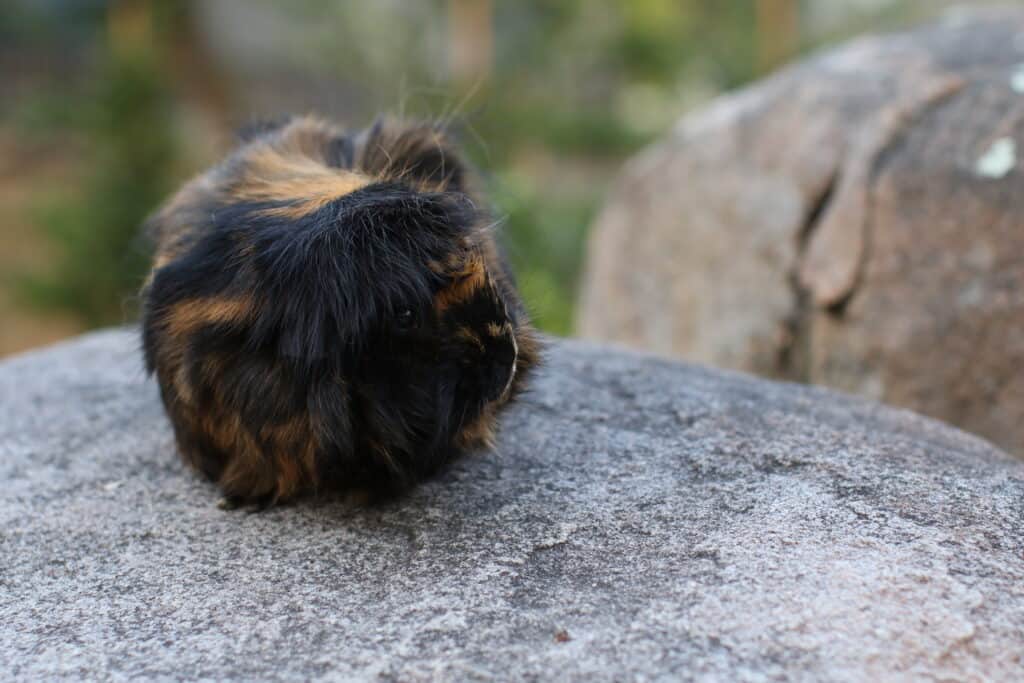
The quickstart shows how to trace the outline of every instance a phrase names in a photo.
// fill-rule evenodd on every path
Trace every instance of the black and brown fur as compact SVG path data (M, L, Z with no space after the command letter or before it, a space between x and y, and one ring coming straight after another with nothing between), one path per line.
M430 124L379 123L367 131L349 133L312 117L301 117L254 128L226 160L187 184L152 217L148 229L157 246L153 269L144 286L143 342L148 369L156 375L183 459L222 488L229 501L271 503L311 492L351 489L394 492L427 476L466 451L491 444L498 409L515 396L538 359L538 346L508 270L495 245L490 220L476 193L467 167L440 129Z

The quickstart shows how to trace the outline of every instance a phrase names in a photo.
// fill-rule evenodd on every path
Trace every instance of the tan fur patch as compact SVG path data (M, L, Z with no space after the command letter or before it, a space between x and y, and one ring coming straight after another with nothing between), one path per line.
M168 331L173 336L181 338L187 335L203 324L238 323L248 318L254 310L254 303L253 299L195 299L186 301L173 306L167 320Z
M250 497L258 497L274 491L276 483L272 466L262 457L261 449L245 428L237 414L225 411L217 411L217 415L206 414L200 417L200 429L208 435L218 449L230 455L218 483L224 491L230 495L240 495Z
M456 333L457 337L472 344L477 347L482 351L485 349L480 337L467 327L459 327Z
M315 484L315 461L317 446L315 436L307 417L301 417L273 429L272 443L278 468L277 483L277 498L286 499L298 493L308 483Z
M276 477L275 500L284 500L293 496L301 489L304 478L302 466L295 454L285 450L277 453L274 459L276 466Z
M288 205L264 210L264 214L295 220L317 210L330 202L368 185L372 181L364 175L351 171L326 167L320 161L307 157L286 157L274 148L269 147L259 150L249 157L245 174L229 193L233 201L282 202Z
M287 155L298 155L310 157L325 164L326 159L324 155L325 143L332 138L342 134L338 128L317 117L308 115L295 118L287 124L281 132L276 144L277 148Z
M176 254L168 252L162 252L157 254L153 265L153 272L169 264L176 256Z
M193 392L187 376L187 368L183 365L179 365L174 372L173 381L173 385L179 401L191 407L194 403Z
M458 303L469 299L486 284L486 270L482 260L474 258L467 262L462 270L456 274L456 281L436 295L434 302L436 311L440 313Z
M498 338L503 336L510 335L512 330L511 325L507 323L500 325L496 323L488 323L485 328L488 335L494 338Z
M493 449L495 445L495 410L493 406L488 406L474 421L467 425L460 431L455 440L458 447L465 449L476 449L480 448Z

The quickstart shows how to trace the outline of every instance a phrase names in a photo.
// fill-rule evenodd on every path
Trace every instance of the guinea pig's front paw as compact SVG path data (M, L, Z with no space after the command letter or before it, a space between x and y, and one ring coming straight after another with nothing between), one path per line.
M251 514L265 511L276 503L274 495L270 494L252 498L240 496L227 495L220 499L217 504L218 508L225 511L232 511L242 509Z

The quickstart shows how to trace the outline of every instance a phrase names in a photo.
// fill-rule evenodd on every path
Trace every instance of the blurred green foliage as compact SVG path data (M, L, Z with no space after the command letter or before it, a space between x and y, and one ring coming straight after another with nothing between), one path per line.
M280 5L266 0L250 4L299 27L298 38L285 56L311 70L330 73L337 82L362 95L364 123L379 110L450 119L464 130L471 157L485 171L501 220L500 230L527 300L540 327L559 334L570 333L586 233L615 165L664 130L678 114L683 94L699 80L708 92L740 84L754 75L752 4L657 0L622 3L579 0L496 2L489 9L494 37L488 73L474 83L456 82L448 72L453 4L438 0L411 5L391 3L343 3L297 0L283 12ZM84 176L75 190L54 192L35 213L34 219L57 251L53 269L23 278L19 287L33 306L69 309L90 326L120 321L146 267L137 234L142 220L180 179L173 164L187 142L175 136L175 109L166 60L156 45L174 34L155 31L153 49L121 54L111 46L107 22L112 4L98 1L54 4L59 11L23 13L6 21L9 34L45 36L50 21L53 41L70 24L92 41L89 86L76 91L40 92L20 109L29 131L49 128L70 131L84 160Z
M526 299L541 329L570 334L587 230L620 163L669 128L685 109L758 76L765 63L759 47L767 37L755 2L709 2L702 0L501 0L349 3L318 0L220 0L216 8L230 14L227 28L258 42L261 65L283 64L333 83L351 125L363 125L382 111L450 120L461 131L473 161L484 171L501 220L500 229ZM68 131L85 174L73 191L54 191L34 218L59 255L51 270L22 279L21 288L32 304L74 311L89 326L124 320L123 302L135 292L145 267L137 233L144 218L186 173L196 142L182 132L180 90L169 82L183 77L173 60L174 25L208 16L211 6L196 0L165 3L155 0L14 0L0 8L0 39L36 44L47 41L55 54L65 49L70 35L84 45L85 87L37 92L18 107L27 132ZM109 21L116 7L146 7L151 14L151 38L124 52L112 44ZM480 74L459 74L451 59L461 41L472 43L484 34L485 68ZM304 103L288 100L275 112L236 110L226 115L237 122L256 115L305 110ZM237 95L265 80L261 71L251 83L235 76L227 89ZM207 43L232 43L224 36L206 34ZM222 65L210 63L198 69L223 72ZM815 0L794 1L790 7L810 7ZM469 24L453 21L468 10Z
M130 305L147 267L148 255L139 235L143 219L171 190L177 142L173 134L173 100L159 62L156 45L145 40L119 46L102 39L106 16L100 3L74 3L55 17L74 19L70 26L46 32L48 15L24 11L19 14L20 28L39 39L72 44L77 40L92 41L90 77L79 87L50 86L23 101L11 115L25 137L45 148L54 136L66 143L80 173L73 187L50 188L31 208L31 218L55 252L50 267L40 271L15 274L15 289L29 305L43 309L56 309L74 313L88 327L123 322L131 316Z
M87 162L82 184L71 193L59 192L34 210L36 222L58 251L51 271L25 275L20 282L22 292L33 305L74 311L89 327L125 321L124 305L136 289L146 268L146 252L140 241L140 226L145 216L165 197L171 187L170 171L175 152L169 117L168 95L151 63L137 55L130 59L110 55L102 68L95 94L66 107L58 120L61 125L75 127ZM69 121L66 112L74 112Z
M524 295L540 327L556 334L571 334L587 232L618 164L666 130L679 115L689 92L715 92L747 82L756 75L753 3L709 3L698 0L646 0L625 3L531 0L517 3L497 3L495 21L497 29L493 70L475 98L486 103L479 114L468 118L484 145L476 152L481 165L497 170L492 191L498 210L507 217L504 227L509 250ZM524 157L546 157L547 173L534 175ZM502 26L529 26L529 30L503 33ZM582 176L574 182L557 182L564 175Z

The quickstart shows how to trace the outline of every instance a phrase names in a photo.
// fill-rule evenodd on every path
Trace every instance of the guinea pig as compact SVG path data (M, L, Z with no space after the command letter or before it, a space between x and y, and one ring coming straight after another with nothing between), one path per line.
M394 494L429 476L465 452L492 445L498 411L520 392L541 351L509 271L496 245L492 220L477 193L471 171L442 129L432 124L382 121L363 131L349 132L311 116L251 127L228 158L189 182L150 218L145 229L156 246L153 267L142 289L142 339L147 370L156 376L182 459L221 488L226 507L249 503L261 507L311 493L348 490Z

